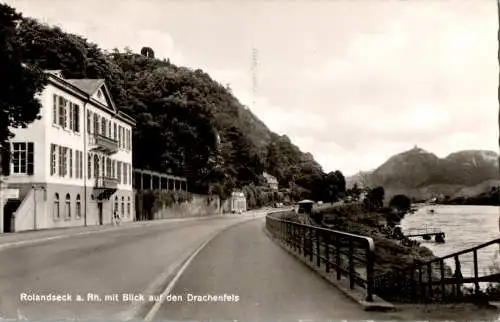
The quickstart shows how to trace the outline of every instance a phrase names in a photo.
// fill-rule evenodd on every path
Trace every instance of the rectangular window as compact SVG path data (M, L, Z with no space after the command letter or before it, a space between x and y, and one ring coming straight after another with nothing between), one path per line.
M51 144L50 155L51 164L50 166L51 168L50 173L51 175L55 175L56 174L57 160L57 147L55 144Z
M94 173L94 178L99 178L100 176L101 168L101 164L99 156L96 154L93 155Z
M116 160L112 160L111 168L112 176L110 177L115 178L116 178Z
M127 172L128 168L126 163L124 163L123 168L123 180L124 180L123 184L127 185L127 181L128 177Z
M58 97L55 93L53 96L53 111L52 109L53 117L53 124L58 124Z
M107 135L110 139L112 136L112 126L111 121L108 120L107 122L108 126L108 130Z
M118 128L119 133L118 131L118 143L120 149L122 146L122 128L120 125Z
M76 104L73 104L73 115L74 119L73 124L73 129L75 132L80 133L80 106Z
M87 111L87 133L89 134L93 132L91 132L92 122L92 113L91 111Z
M99 117L98 115L94 113L93 116L93 124L94 122L93 130L93 134L95 135L99 134Z
M99 159L100 168L100 172L99 172L101 177L105 177L106 175L105 171L106 169L106 158L103 156L102 155Z
M91 153L88 153L87 156L87 169L88 179L91 179L92 177L92 159L93 157Z
M128 183L129 181L129 185L132 185L132 168L131 164L128 164L129 171L128 172L129 178Z
M21 142L19 143L12 143L11 152L12 150L12 162L13 168L12 166L13 173L18 174L33 174L34 145L31 141L30 143Z
M70 150L66 147L64 147L63 150L63 176L69 175L68 174L68 150Z
M65 100L63 97L59 96L58 105L59 123L59 125L63 127L64 129L66 126L66 117Z
M122 162L118 161L117 164L117 179L119 184L123 183L122 182Z
M106 136L106 132L107 128L106 120L103 116L101 119L101 134L102 136Z
M73 149L68 149L69 157L69 177L72 178L73 176Z
M125 149L125 140L126 142L125 133L125 128L122 127L122 144L121 148L124 149Z
M117 125L115 122L113 125L113 138L116 142L117 138Z
M112 177L111 164L111 160L110 158L106 158L106 177Z

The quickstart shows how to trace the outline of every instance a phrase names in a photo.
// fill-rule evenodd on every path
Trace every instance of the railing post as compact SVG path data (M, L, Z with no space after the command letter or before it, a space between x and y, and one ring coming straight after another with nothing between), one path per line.
M475 294L478 294L480 290L478 279L478 259L477 250L474 250L473 253L474 271L474 278L475 290Z
M373 251L370 246L370 244L368 244L366 250L366 256L367 260L366 265L367 287L367 299L365 299L369 302L373 302L374 275L374 255Z
M413 269L411 269L410 277L411 279L411 297L412 301L414 301L416 297L415 280L415 270Z
M422 267L420 267L418 268L419 288L419 297L422 298L422 296L425 300L427 298L426 293L426 289L424 284L423 283L423 278Z
M308 244L309 244L310 258L310 262L313 262L314 251L313 246L313 238L312 233L313 235L312 228L310 227L308 227L309 235L309 240Z
M329 273L330 269L330 246L331 234L326 234L326 236L324 236L325 250L325 261L326 273Z
M439 263L440 263L440 270L441 288L441 298L445 298L446 296L446 288L444 270L444 261L442 258Z
M317 261L317 267L320 267L321 265L321 260L320 245L320 241L321 235L318 229L317 231L316 229L315 234L316 245L316 249L317 255L316 253Z
M455 269L456 287L456 293L457 299L461 299L461 278L462 280L461 265L459 259L460 258L456 255L454 256L455 264Z
M354 251L353 242L352 238L349 238L348 261L349 273L350 289L353 289L354 287L354 276L355 272L354 261Z
M337 235L335 235L335 239L336 265L337 276L337 280L341 280L341 262L340 245L341 241L339 236Z
M431 300L433 296L433 292L432 281L433 283L432 274L432 263L428 263L427 266L428 283L429 289L429 297Z

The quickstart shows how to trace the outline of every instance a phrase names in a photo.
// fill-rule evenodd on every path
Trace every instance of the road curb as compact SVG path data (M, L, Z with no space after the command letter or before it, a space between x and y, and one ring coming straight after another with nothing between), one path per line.
M203 220L207 220L210 218L224 218L221 216L198 216L200 217L177 218L158 220L147 221L141 222L142 221L134 222L120 226L110 226L105 228L93 230L76 232L67 231L63 234L50 236L33 239L26 239L3 243L0 242L0 251L11 248L27 245L31 245L53 240L63 239L72 237L89 235L108 232L138 228L149 226L177 223L180 222L186 222Z
M311 269L335 287L347 297L360 305L366 311L390 311L395 310L395 306L392 304L374 295L374 302L369 302L365 300L365 294L355 289L351 290L348 285L341 285L349 283L342 283L343 281L338 281L324 271L324 270L317 267L312 263L295 252L278 240L273 237L264 224L262 228L267 237L282 248L295 257L302 263Z

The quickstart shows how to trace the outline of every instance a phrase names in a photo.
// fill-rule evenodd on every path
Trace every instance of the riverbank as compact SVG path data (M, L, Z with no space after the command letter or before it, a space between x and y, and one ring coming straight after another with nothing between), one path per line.
M361 204L342 204L313 210L312 216L318 226L334 229L370 237L374 240L376 246L375 259L375 274L382 274L397 271L426 262L435 258L437 258L429 248L422 246L418 243L402 236L397 230L389 228L387 224L395 220L399 220L403 217L391 213L367 212Z

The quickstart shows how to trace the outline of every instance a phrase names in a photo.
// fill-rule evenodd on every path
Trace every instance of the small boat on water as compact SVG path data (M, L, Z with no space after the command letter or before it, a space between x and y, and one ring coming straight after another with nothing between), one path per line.
M435 210L433 209L428 209L427 212L429 214L434 214L435 212Z

